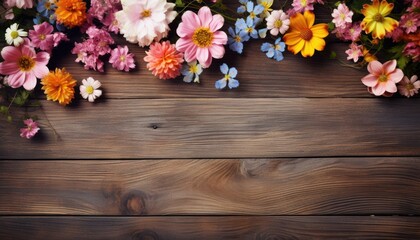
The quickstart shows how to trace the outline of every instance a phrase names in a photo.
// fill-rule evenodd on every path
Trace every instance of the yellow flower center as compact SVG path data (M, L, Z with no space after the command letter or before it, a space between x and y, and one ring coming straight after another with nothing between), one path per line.
M12 31L11 34L10 34L13 39L17 38L19 35L17 31Z
M228 74L226 74L224 78L227 80L229 80L230 79L230 75Z
M89 94L93 94L94 90L95 89L91 86L87 86L86 88L86 92Z
M120 61L125 61L126 60L126 56L125 55L121 55L119 58Z
M191 66L190 65L189 71L192 73L196 73L197 71L197 66L195 65Z
M278 19L274 22L274 27L277 28L279 28L283 25L282 20Z
M252 11L249 16L252 20L253 19L256 17L256 14Z
M409 82L406 86L406 89L409 90L409 91L414 89L414 84L410 83Z
M27 71L31 70L34 66L35 65L35 61L31 58L27 56L24 55L20 57L18 61L18 65L22 72L23 71Z
M302 7L306 7L307 5L307 0L301 0L301 3Z
M405 24L405 27L409 28L410 27L414 26L414 22L412 20L408 20Z
M346 17L347 16L343 13L341 13L340 16L341 20L344 20Z
M312 31L308 28L304 29L300 32L300 37L304 40L308 41L312 39L313 35Z
M46 37L45 34L40 34L39 38L42 40L45 40Z
M205 48L211 45L214 37L212 32L211 32L209 28L205 27L199 27L201 28L197 28L194 32L192 38L193 43L199 47Z
M383 74L379 76L378 81L381 82L387 82L388 80L388 79L387 75Z
M151 16L152 12L149 10L143 10L145 11L141 12L140 16L142 17L140 18L146 18Z
M241 42L241 40L242 40L240 36L236 36L235 39L236 42Z
M379 13L376 13L373 17L372 19L377 22L383 22L384 21L384 17Z

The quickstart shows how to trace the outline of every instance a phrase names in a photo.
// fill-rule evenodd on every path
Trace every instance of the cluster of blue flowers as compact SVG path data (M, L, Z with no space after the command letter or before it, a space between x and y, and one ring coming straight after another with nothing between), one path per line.
M36 16L33 20L34 24L40 24L43 22L43 18L47 19L49 23L53 25L55 24L58 31L64 31L65 27L57 23L57 25L56 22L56 18L55 11L57 7L54 0L42 0L40 1L39 1L36 7L37 11L37 15Z

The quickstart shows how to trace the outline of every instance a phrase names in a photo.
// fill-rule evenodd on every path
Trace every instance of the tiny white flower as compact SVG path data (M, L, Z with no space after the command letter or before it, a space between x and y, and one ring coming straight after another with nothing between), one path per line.
M202 72L203 70L201 65L196 63L198 62L196 60L191 62L190 62L186 65L184 65L182 70L181 71L182 75L184 75L183 81L186 82L190 83L191 82L199 83L199 76Z
M80 92L81 96L85 99L88 99L89 102L94 102L94 100L102 95L102 91L97 88L100 88L101 87L101 83L99 81L95 80L91 77L86 78L88 79L84 79L82 80L82 84L80 87Z
M15 23L10 26L10 27L6 29L5 38L6 38L6 42L10 45L12 45L12 44L17 47L18 46L24 42L24 39L21 37L25 37L28 36L28 33L22 29L18 29L19 25L20 24Z

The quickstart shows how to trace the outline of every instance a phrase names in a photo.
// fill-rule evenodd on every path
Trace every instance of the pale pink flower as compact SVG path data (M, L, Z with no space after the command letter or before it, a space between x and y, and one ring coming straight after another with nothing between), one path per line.
M418 81L418 77L417 75L413 75L409 80L407 76L404 76L403 80L398 84L398 92L402 95L407 97L408 98L415 95L416 94L418 94L420 87L420 81Z
M388 61L383 64L376 60L371 62L370 62L367 68L370 74L369 74L361 79L364 85L372 88L372 93L377 96L382 96L385 92L392 93L397 92L397 88L396 84L401 81L404 75L401 69L396 68L397 64L397 60L392 60Z
M270 30L270 34L276 37L279 33L283 34L289 29L290 21L289 16L281 10L275 10L266 18L267 24L267 29Z
M184 54L185 59L187 62L191 62L195 60L199 61L203 68L208 68L212 62L212 58L220 59L224 56L225 52L224 46L227 42L227 37L226 33L222 31L217 31L224 25L224 19L220 14L212 15L210 9L207 7L201 7L197 14L191 11L186 11L182 16L182 21L178 26L177 33L180 38L176 43L176 49Z
M131 53L129 53L129 50L127 46L121 47L122 46L117 46L117 48L116 48L111 51L111 55L109 61L109 63L111 63L113 67L121 71L123 70L128 72L131 69L135 68L134 58L132 57L135 56Z
M149 46L154 41L159 41L168 35L169 25L175 18L177 14L174 10L175 4L173 3L169 3L165 0L122 0L122 10L115 13L115 18L117 19L121 34L123 34L127 41L134 43L138 43L140 47Z
M40 49L44 51L51 52L54 46L54 37L52 33L54 29L52 25L47 22L43 22L42 24L34 25L34 30L30 30L29 33L29 37L31 40L32 46Z
M294 12L298 12L313 11L314 10L314 6L315 0L293 0L292 7L293 5L293 10Z
M25 128L21 128L20 131L20 135L21 137L29 139L36 135L36 133L41 129L38 127L38 123L32 120L34 119L30 118L23 121L26 126Z
M26 9L28 8L32 8L34 4L34 1L32 0L5 0L5 4L9 7L14 7Z
M357 62L359 59L359 57L363 56L362 47L361 45L357 45L356 43L352 43L351 45L350 43L350 48L344 52L348 55L347 60L354 60L352 61Z
M4 47L1 52L1 55L4 60L5 61L0 63L0 74L9 75L8 80L8 84L13 88L17 88L23 86L27 91L31 90L35 88L37 82L37 78L43 78L49 71L46 65L48 64L50 56L47 52L42 52L36 53L34 49L30 47L28 41L19 47L9 46Z
M352 19L353 13L344 3L340 3L338 6L338 8L333 10L332 16L333 18L332 22L334 23L337 28L346 28L346 24L351 23L352 23Z

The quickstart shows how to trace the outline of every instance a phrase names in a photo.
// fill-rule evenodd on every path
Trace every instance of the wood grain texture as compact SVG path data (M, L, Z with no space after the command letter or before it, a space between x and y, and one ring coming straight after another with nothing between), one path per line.
M105 217L101 218L93 217L68 217L64 218L50 217L0 217L0 239L5 240L22 240L31 239L38 240L50 239L71 240L75 239L100 240L112 239L125 240L165 240L204 239L229 239L252 240L295 239L313 240L317 239L340 240L381 240L420 239L420 219L416 217L321 217L314 216L300 217L247 217L137 217L133 218L121 217Z
M291 53L285 53L285 61L279 62L267 58L265 54L260 51L260 46L265 41L256 41L246 45L244 52L241 56L228 50L224 60L215 60L213 65L201 75L201 84L190 84L182 82L182 77L175 80L160 80L154 77L146 68L146 64L143 60L147 49L134 45L129 45L130 50L134 53L138 68L129 73L121 72L112 69L108 63L105 74L97 72L85 70L81 64L74 62L75 55L70 54L70 45L67 50L68 54L62 54L53 61L55 66L65 67L81 84L81 80L91 76L101 81L104 93L107 98L183 98L198 97L221 98L260 97L264 98L271 97L371 97L360 79L367 74L365 69L360 70L343 66L338 60L328 60L329 51L335 51L341 56L340 60L347 62L344 51L348 48L348 44L330 42L325 52L319 53L313 58L307 59L300 56L295 56ZM224 62L236 67L239 73L237 78L240 82L240 86L237 90L221 91L214 88L215 81L222 78L219 67ZM340 74L331 74L332 70Z
M20 138L17 133L20 122L16 122L15 128L5 127L0 128L0 134L3 138L0 147L0 158L32 159L65 158L69 159L88 158L240 158L267 157L312 157L335 156L420 156L420 129L417 124L420 117L419 99L286 99L169 99L105 100L94 104L86 102L80 103L75 107L64 108L56 103L43 101L45 114L39 111L31 114L39 114L44 131L32 141ZM46 121L47 117L62 139L56 141L53 134ZM6 126L4 119L1 125Z
M362 215L379 214L420 215L420 209L420 169L419 158L315 158L294 159L216 160L171 160L85 161L1 161L0 190L0 214L25 214L116 215L161 215L218 214L295 215L325 215L355 214Z

